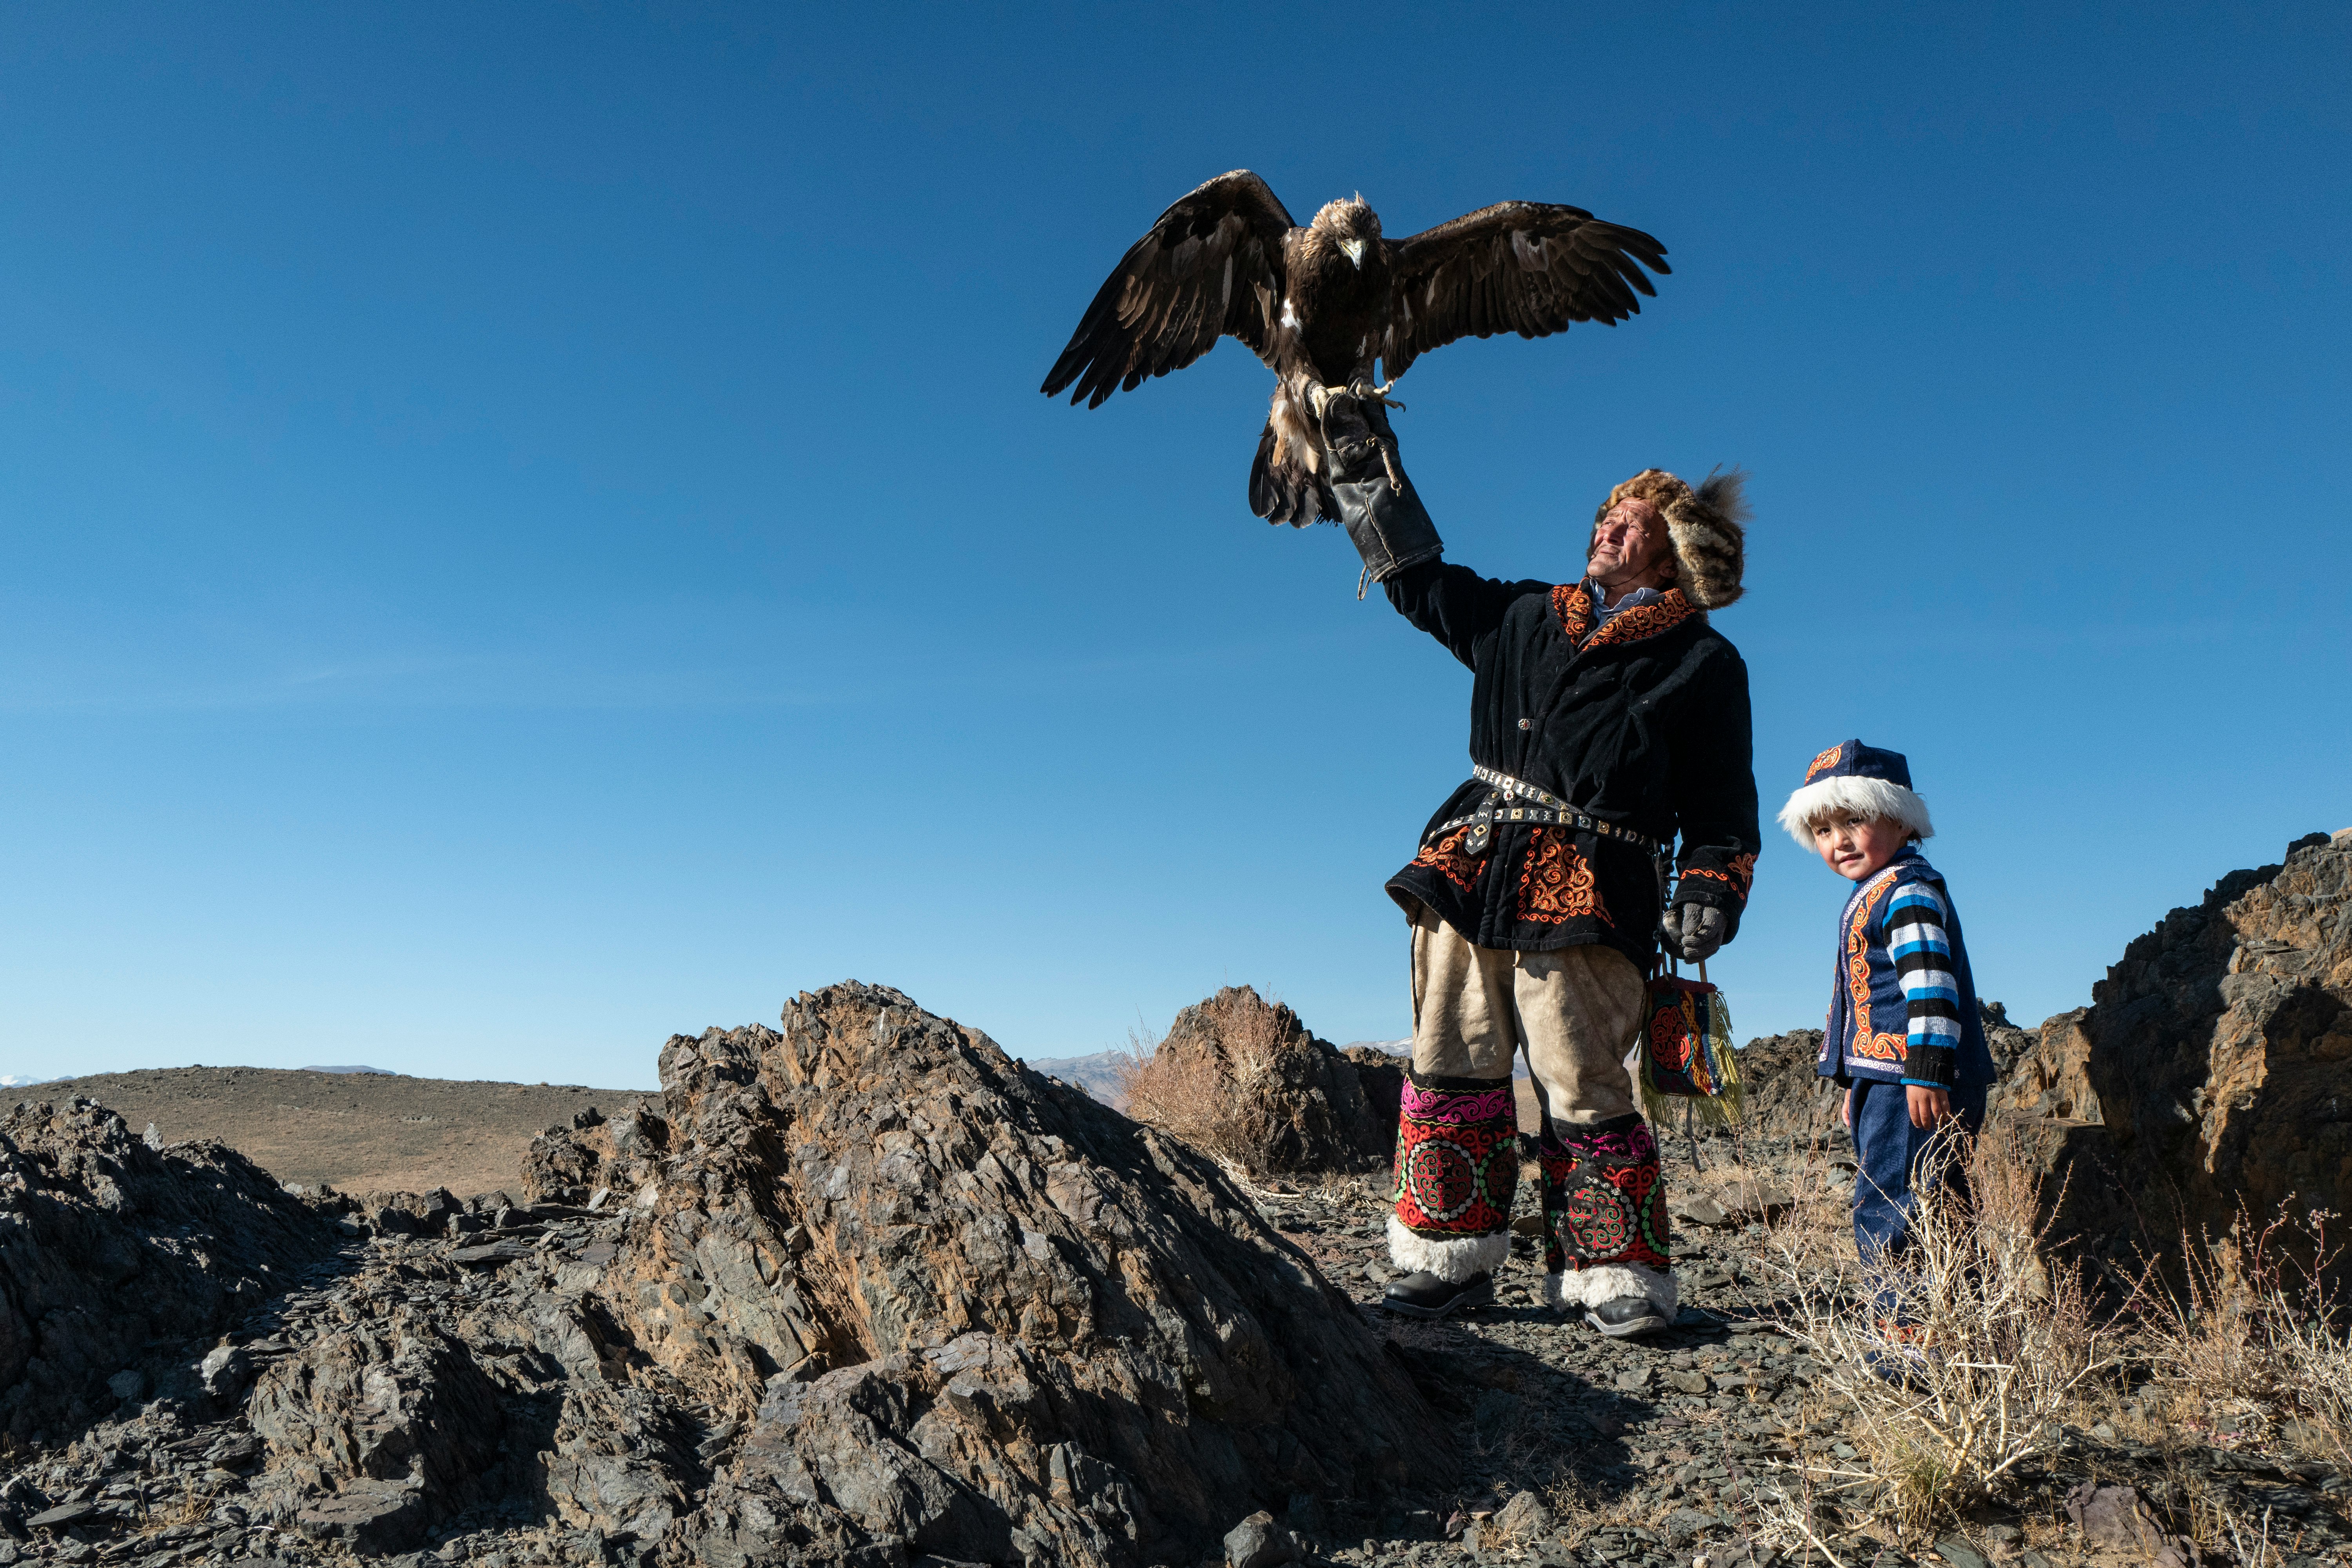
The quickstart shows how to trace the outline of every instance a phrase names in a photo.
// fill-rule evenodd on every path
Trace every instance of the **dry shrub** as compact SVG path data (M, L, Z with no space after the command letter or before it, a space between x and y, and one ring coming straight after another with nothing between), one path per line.
M1264 1171L1265 1147L1274 1130L1272 1110L1281 1080L1279 1059L1290 1044L1276 1009L1245 990L1230 990L1199 1005L1206 1028L1181 1041L1129 1038L1137 1060L1122 1070L1120 1086L1129 1116L1162 1129L1222 1161L1255 1173Z
M1903 1536L1958 1516L2027 1461L2053 1451L2063 1440L2061 1421L2116 1357L2074 1268L2046 1260L2038 1178L2016 1153L1986 1142L1962 1152L1956 1130L1954 1154L1971 1153L1968 1195L1948 1190L1916 1202L1907 1246L1861 1265L1848 1249L1834 1273L1822 1272L1819 1226L1781 1223L1772 1234L1770 1268L1788 1281L1779 1323L1820 1365L1815 1389L1844 1410L1856 1458L1845 1468L1801 1468L1817 1490L1883 1516Z
M2169 1424L2210 1435L2224 1426L2294 1426L2295 1446L2352 1469L2352 1323L2327 1281L2342 1254L2326 1232L2333 1214L2315 1208L2298 1220L2281 1215L2258 1229L2243 1218L2236 1231L2200 1250L2183 1237L2183 1282L2178 1290L2166 1289L2155 1267L2146 1268L2133 1302L2138 1322L2137 1342Z
M1716 1156L1695 1184L1696 1189L1719 1195L1740 1184L1776 1189L1786 1196L1787 1203L1768 1219L1771 1250L1782 1267L1776 1275L1794 1267L1809 1274L1833 1273L1853 1266L1851 1188L1826 1151L1818 1147L1799 1152L1795 1163L1783 1169L1735 1145L1731 1157Z
M1653 1488L1642 1487L1601 1491L1569 1467L1562 1465L1552 1481L1543 1489L1543 1497L1554 1516L1556 1535L1570 1548L1582 1550L1598 1531L1633 1527L1649 1527L1659 1523L1674 1506Z

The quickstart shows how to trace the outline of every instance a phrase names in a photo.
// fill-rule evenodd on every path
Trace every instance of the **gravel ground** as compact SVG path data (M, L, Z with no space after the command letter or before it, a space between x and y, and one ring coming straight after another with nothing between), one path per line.
M1454 1425L1430 1436L1463 1456L1461 1484L1443 1492L1294 1499L1284 1518L1315 1563L1642 1567L1795 1563L1771 1501L1796 1465L1843 1468L1856 1454L1837 1412L1811 1388L1817 1368L1775 1329L1763 1227L1730 1214L1720 1226L1677 1225L1685 1306L1673 1331L1643 1341L1611 1342L1540 1305L1540 1253L1532 1237L1519 1239L1491 1310L1435 1325L1380 1311L1387 1268L1382 1184L1348 1180L1259 1198L1266 1215L1349 1291ZM2199 1561L2300 1568L2347 1563L2347 1480L2326 1464L2228 1433L2208 1441L2151 1429L2128 1395L2046 1465L2021 1474L2013 1491L1929 1540L1899 1542L1862 1507L1815 1513L1811 1526L1842 1565L2120 1564L2164 1558L2096 1548L2065 1518L2063 1498L2084 1481L2134 1487L2176 1528L2226 1546L2234 1521L2245 1551L2206 1549ZM350 1545L268 1526L258 1494L260 1446L243 1415L195 1424L128 1399L120 1418L100 1423L69 1447L0 1454L0 1565L323 1564L354 1560ZM535 1300L534 1292L593 1274L632 1220L548 1207L499 1235L356 1242L346 1257L301 1279L237 1334L250 1375L304 1348L375 1299L395 1297L451 1321ZM410 1568L473 1563L497 1567L614 1562L616 1549L593 1531L568 1530L532 1510L495 1509L436 1525L425 1550L385 1560ZM1822 1155L1748 1143L1747 1178L1794 1182L1822 1175ZM1722 1164L1695 1173L1677 1139L1668 1177L1681 1203L1727 1184Z
M1683 1310L1670 1332L1615 1342L1542 1304L1541 1247L1533 1237L1517 1237L1492 1308L1435 1325L1391 1316L1377 1307L1388 1279L1385 1184L1365 1181L1261 1196L1264 1212L1349 1292L1412 1362L1418 1378L1458 1424L1433 1440L1454 1443L1465 1460L1461 1486L1446 1492L1363 1500L1296 1500L1288 1522L1331 1563L1612 1564L1620 1568L1794 1562L1786 1506L1774 1507L1795 1466L1847 1469L1856 1452L1840 1411L1811 1389L1817 1367L1780 1331L1764 1225L1730 1213L1720 1225L1675 1224ZM2147 1430L2137 1406L2120 1403L2114 1420L2070 1429L2066 1451L2022 1475L2010 1493L1928 1540L1898 1541L1862 1506L1814 1515L1811 1529L1843 1564L2117 1563L2162 1560L2092 1542L2067 1519L2063 1499L2083 1482L2133 1486L2176 1531L2228 1541L2228 1521L2239 1524L2247 1552L2205 1550L2202 1560L2308 1568L2352 1561L2347 1480L2327 1465L2289 1452ZM1748 1139L1736 1170L1719 1154L1696 1172L1688 1142L1674 1139L1666 1175L1678 1208L1703 1194L1760 1196L1756 1188L1845 1180L1835 1151ZM1531 1180L1520 1192L1521 1225L1534 1191ZM2267 1512L2270 1545L2257 1546Z

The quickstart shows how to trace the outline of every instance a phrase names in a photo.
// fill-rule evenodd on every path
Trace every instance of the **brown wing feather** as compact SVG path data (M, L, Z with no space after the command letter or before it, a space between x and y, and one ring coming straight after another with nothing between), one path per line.
M1221 334L1236 337L1271 364L1271 316L1283 294L1283 238L1295 225L1264 180L1244 169L1208 181L1170 206L1107 279L1041 387L1049 397L1075 384L1070 401L1097 407L1116 390L1132 390L1145 380L1190 364L1213 347Z
M1643 268L1665 276L1664 249L1655 238L1641 231L1597 220L1582 209L1559 205L1507 201L1395 242L1391 252L1395 283L1389 331L1383 344L1383 375L1401 376L1419 354L1465 336L1486 337L1507 331L1531 339L1560 331L1577 321L1598 321L1613 324L1639 312L1639 295L1655 295Z

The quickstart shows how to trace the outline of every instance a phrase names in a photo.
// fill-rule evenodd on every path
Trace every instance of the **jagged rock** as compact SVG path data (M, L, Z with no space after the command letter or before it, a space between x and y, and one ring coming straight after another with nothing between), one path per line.
M197 1364L197 1373L203 1391L214 1398L224 1398L242 1389L251 1379L252 1369L249 1357L240 1349L224 1342L209 1350Z
M453 1512L476 1498L482 1475L495 1462L505 1423L500 1393L477 1364L472 1352L424 1313L404 1303L342 1327L262 1373L247 1407L252 1429L264 1444L270 1475L255 1488L307 1531L390 1547L408 1542L429 1519ZM346 1503L311 1500L322 1490L354 1500ZM324 1509L326 1523L303 1521Z
M1799 1029L1780 1035L1752 1038L1736 1055L1741 1080L1743 1131L1769 1136L1807 1140L1827 1138L1840 1126L1835 1085L1820 1078L1816 1069L1824 1031L1818 1029Z
M1669 1197L1669 1210L1674 1218L1691 1224L1707 1227L1722 1226L1731 1223L1730 1217L1721 1204L1714 1197L1703 1192L1675 1192Z
M2067 1495L2063 1506L2070 1520L2080 1529L2086 1542L2095 1547L2132 1553L2144 1562L2168 1568L2186 1568L2198 1558L2197 1550L2186 1539L2168 1534L2134 1487L2124 1485L2100 1487L2094 1481L2083 1481Z
M1949 1568L1992 1568L1991 1560L1964 1537L1954 1535L1946 1537L1937 1543L1936 1552Z
M423 1526L423 1510L417 1492L399 1486L362 1483L350 1491L328 1496L294 1512L294 1522L300 1532L314 1539L345 1542L373 1554L415 1542Z
M1554 1527L1555 1516L1539 1496L1533 1491L1522 1490L1514 1496L1496 1514L1493 1521L1495 1530L1516 1542L1528 1542L1549 1532Z
M1013 1063L994 1044L886 988L847 984L795 999L779 1033L758 1026L672 1039L662 1052L663 1109L624 1137L602 1128L551 1135L531 1153L531 1185L635 1189L633 1243L609 1265L599 1300L629 1345L710 1417L730 1421L694 1530L699 1552L751 1553L754 1540L790 1540L797 1552L900 1538L911 1552L967 1560L1124 1564L1195 1556L1214 1544L1239 1499L1279 1507L1294 1491L1366 1487L1400 1475L1427 1407L1349 1304L1203 1155Z
M2105 1120L2097 1091L2092 1087L2087 1071L2091 1043L2084 1026L2091 1010L2082 1007L2046 1019L1990 1095L1990 1109L1994 1114L2099 1125Z
M2257 1229L2293 1206L2345 1212L2352 1198L2352 845L2315 834L2291 845L2284 863L2231 873L2194 906L2173 910L2156 929L2136 939L2095 990L2092 1008L2049 1020L1997 1099L2000 1136L2015 1141L2050 1178L2044 1193L2063 1194L2057 1235L2162 1252L2188 1237L2222 1236L2247 1215Z
M1986 1035L1989 1050L1995 1066L1996 1083L2011 1081L2023 1058L2039 1044L2041 1029L2028 1030L2010 1022L2006 1007L2002 1003L1979 998L1979 1016Z
M107 1380L135 1369L164 1393L196 1394L193 1366L162 1364L156 1345L216 1334L250 1310L285 1278L331 1254L340 1238L313 1212L236 1152L211 1142L152 1148L113 1113L88 1100L24 1104L0 1121L0 1424L19 1441L36 1430L86 1422L119 1402Z
M533 1204L560 1203L587 1205L599 1186L615 1179L630 1193L649 1181L667 1149L667 1124L648 1106L637 1105L587 1127L570 1130L552 1128L532 1143L526 1154L520 1183L525 1197Z
M462 1265L478 1267L494 1267L506 1263L527 1259L534 1256L534 1249L529 1245L516 1241L499 1241L478 1246L458 1247L449 1255L451 1261Z
M1729 1183L1717 1194L1722 1209L1732 1222L1742 1224L1776 1218L1787 1210L1792 1201L1791 1194L1784 1187L1769 1181L1741 1180Z
M1350 1046L1340 1052L1356 1068L1359 1087L1372 1115L1376 1132L1383 1140L1391 1162L1400 1118L1404 1074L1411 1059L1369 1046Z
M1384 1168L1393 1156L1397 1110L1392 1102L1379 1110L1365 1089L1366 1065L1311 1034L1289 1006L1264 1002L1251 987L1229 987L1180 1012L1151 1057L1129 1080L1127 1110L1258 1174L1371 1171ZM1390 1100L1390 1071L1401 1094L1401 1068L1370 1063L1374 1094Z
M1275 1521L1271 1512L1263 1510L1249 1515L1224 1535L1222 1544L1228 1568L1273 1568L1278 1564L1298 1562L1303 1555L1299 1543L1288 1530Z
M8 1279L119 1312L152 1365L115 1346L84 1380L92 1396L139 1373L171 1384L153 1404L109 1402L108 1433L137 1432L145 1473L179 1478L210 1502L156 1537L159 1552L226 1560L263 1551L300 1562L443 1546L442 1561L496 1554L446 1545L451 1531L530 1529L549 1556L666 1568L830 1563L902 1568L911 1560L1108 1568L1201 1559L1241 1509L1285 1506L1310 1519L1318 1499L1451 1479L1411 1366L1200 1152L1022 1068L983 1037L922 1011L898 992L850 984L796 999L778 1032L758 1026L672 1039L662 1052L663 1101L540 1139L524 1172L530 1208L500 1193L461 1205L446 1194L298 1198L225 1152L151 1151L102 1112L77 1107L49 1163L11 1123L16 1232L0 1232ZM8 1480L5 1520L83 1504L118 1463L111 1436L89 1450L73 1493ZM187 1294L171 1269L190 1267L223 1297L217 1312L127 1307L122 1257L142 1261L138 1291ZM100 1500L75 1530L123 1529L124 1505ZM328 1222L360 1216L372 1237Z
M1743 1131L1772 1137L1834 1141L1843 1138L1835 1083L1820 1076L1817 1069L1824 1032L1820 1029L1797 1029L1780 1035L1752 1038L1737 1055L1743 1092ZM2036 1045L2038 1035L2010 1024L2004 1004L1979 998L1979 1006L1999 1081L2006 1082Z

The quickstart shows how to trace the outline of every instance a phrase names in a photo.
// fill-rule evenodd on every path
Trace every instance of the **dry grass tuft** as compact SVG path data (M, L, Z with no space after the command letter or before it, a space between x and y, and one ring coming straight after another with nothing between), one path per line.
M2114 1337L2096 1322L2076 1272L2045 1261L2037 1177L2019 1158L1986 1144L1972 1151L1969 1198L1948 1193L1918 1203L1907 1248L1862 1267L1848 1250L1827 1273L1819 1216L1800 1215L1773 1227L1769 1268L1787 1282L1779 1323L1821 1366L1815 1387L1843 1410L1857 1458L1845 1468L1806 1467L1801 1473L1817 1492L1881 1518L1906 1538L1957 1519L2026 1462L2053 1451L2064 1440L2061 1422L2116 1361Z
M2184 1282L2178 1291L2166 1289L2154 1267L2146 1268L2133 1302L2139 1327L2135 1348L2146 1361L2163 1423L2210 1436L2231 1433L2251 1438L2279 1432L2304 1451L2352 1469L2352 1324L2326 1279L2341 1259L2342 1247L2328 1238L2329 1212L2315 1209L2298 1220L2281 1216L2258 1229L2243 1219L2237 1231L2200 1250L2183 1238Z
M1131 1035L1136 1061L1122 1070L1120 1086L1129 1116L1162 1129L1214 1157L1255 1174L1265 1171L1265 1147L1274 1129L1272 1112L1280 1081L1279 1059L1290 1045L1276 1010L1245 991L1227 991L1202 1004L1206 1040L1196 1037L1177 1046Z
M1822 1147L1799 1152L1794 1162L1787 1166L1751 1155L1736 1141L1729 1154L1714 1153L1692 1185L1696 1191L1722 1195L1741 1185L1771 1189L1787 1200L1769 1219L1771 1247L1779 1262L1817 1275L1852 1269L1853 1263L1850 1175Z
M1554 1516L1556 1535L1571 1549L1582 1549L1598 1531L1630 1527L1650 1527L1660 1521L1672 1507L1651 1489L1639 1487L1604 1493L1564 1465L1555 1479L1542 1489L1544 1499Z

